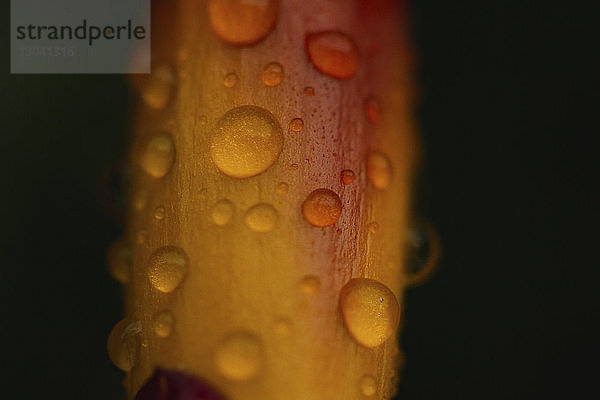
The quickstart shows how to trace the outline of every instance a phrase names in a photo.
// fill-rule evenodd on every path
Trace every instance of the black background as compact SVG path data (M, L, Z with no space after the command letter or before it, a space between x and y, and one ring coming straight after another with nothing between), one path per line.
M414 1L411 10L420 65L419 79L423 94L419 115L427 153L419 199L420 211L437 225L443 242L443 263L433 280L408 292L404 332L401 338L407 360L399 390L400 399L504 399L599 398L600 312L598 245L599 205L597 169L599 96L598 32L592 11L572 2L448 2ZM2 63L0 158L0 316L0 398L121 399L121 373L110 364L105 349L106 337L121 313L120 289L105 272L104 251L122 228L103 205L106 178L126 148L131 105L123 76L88 76L10 75L8 59ZM4 54L8 55L9 42L6 34Z

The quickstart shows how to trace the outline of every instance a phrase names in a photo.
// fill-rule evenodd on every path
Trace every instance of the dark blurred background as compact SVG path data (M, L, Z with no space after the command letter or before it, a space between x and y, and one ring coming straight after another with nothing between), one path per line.
M414 37L419 55L422 98L419 115L427 153L420 190L420 211L436 224L443 241L443 262L430 282L408 291L404 333L400 336L407 360L399 388L399 399L507 399L600 398L598 384L600 349L600 310L598 246L599 203L597 153L599 91L598 30L592 11L570 2L436 2L424 0L411 4ZM1 84L0 183L0 361L0 398L122 399L121 374L109 361L105 349L106 337L121 313L120 288L106 273L104 252L122 229L112 210L100 205L114 195L119 176L112 169L126 149L131 108L124 76L91 76L9 75L9 39L5 28Z

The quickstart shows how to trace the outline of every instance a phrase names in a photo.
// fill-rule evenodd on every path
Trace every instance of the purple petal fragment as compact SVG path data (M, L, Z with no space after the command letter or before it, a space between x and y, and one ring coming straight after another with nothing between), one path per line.
M191 375L176 371L157 369L135 396L135 400L226 400L224 396L211 387L207 382Z

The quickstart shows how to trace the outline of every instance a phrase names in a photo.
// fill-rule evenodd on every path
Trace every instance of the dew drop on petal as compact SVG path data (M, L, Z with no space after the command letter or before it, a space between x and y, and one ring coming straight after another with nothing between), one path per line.
M302 212L305 219L308 222L312 225L318 227L323 227L332 225L336 223L341 215L342 205L340 198L336 193L328 189L316 189L308 195L302 205Z
M335 78L346 79L353 77L358 67L359 57L356 45L352 39L347 35L343 33L335 31L326 31L307 35L306 42L306 47L309 58L316 69L325 74Z
M251 45L263 39L272 29L276 21L278 10L279 0L208 0L208 14L210 23L214 31L220 39L229 44L238 46Z
M187 271L187 257L182 249L174 246L166 246L158 249L151 255L148 266L148 277L155 288L164 293L169 293L176 289L183 280Z

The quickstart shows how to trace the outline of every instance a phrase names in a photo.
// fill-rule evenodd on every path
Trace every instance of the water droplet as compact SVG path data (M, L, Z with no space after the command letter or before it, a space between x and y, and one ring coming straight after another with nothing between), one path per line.
M262 368L264 353L263 345L257 337L248 332L241 331L233 333L226 337L219 347L215 357L215 361L217 368L224 377L236 381L245 381L257 376Z
M137 231L136 236L136 241L138 244L142 244L146 243L147 239L148 233L146 229L141 229Z
M160 110L166 107L173 97L175 87L176 77L173 67L167 64L164 64L153 67L150 75L144 83L141 89L141 98L146 105L156 110Z
M435 228L428 221L422 220L415 224L408 233L409 249L410 258L407 264L406 272L409 285L417 285L427 280L433 273L437 267L439 262L441 248L438 234Z
M388 287L375 280L361 278L350 280L342 289L340 295L340 308L346 328L357 343L367 347L375 347L386 341L395 331L398 324L400 311L396 297Z
M260 0L256 1L240 0L209 0L208 5L208 13L211 26L220 39L229 44L241 46L253 44L264 38L271 30L273 27L277 16L279 0Z
M246 225L252 230L256 232L264 233L272 231L276 225L278 217L277 211L269 204L265 203L259 203L248 210L245 217Z
M114 243L109 249L107 255L107 262L110 275L117 281L123 284L128 284L131 278L132 256L131 250L125 239L121 238L114 242Z
M273 321L273 330L276 335L281 336L286 336L290 334L293 326L292 321L288 318L283 317L279 317Z
M349 184L353 183L356 177L354 171L348 169L341 171L341 179L344 184Z
M309 34L306 39L306 48L310 59L314 66L321 72L335 78L344 79L348 79L355 75L358 65L358 50L353 40L347 35L343 33L334 31L326 31L318 33Z
M376 392L377 388L376 381L374 377L370 375L364 375L361 379L359 385L361 393L366 396L373 396Z
M257 175L268 169L278 158L283 146L283 134L280 125L271 113L262 108L254 106L241 106L227 112L218 123L211 142L211 157L218 168L225 174L235 178L245 178Z
M317 189L312 192L309 195L302 204L302 210L305 220L314 226L321 227L329 226L335 224L338 220L341 214L342 208L342 204L338 195L334 192L328 189Z
M391 164L388 158L382 152L374 151L368 155L366 169L367 177L373 186L378 189L385 189L389 186L392 177Z
M162 206L160 206L156 208L154 214L154 218L157 220L162 220L165 218L166 212L165 208Z
M179 371L165 370L158 368L154 373L144 384L137 394L134 400L198 400L202 399L209 400L225 400L224 396L213 388L208 382L191 375Z
M278 194L283 195L287 194L289 191L289 186L288 184L284 182L280 182L277 186L277 188L276 189Z
M366 114L368 121L374 124L378 124L380 121L381 113L381 109L379 103L377 99L373 97L369 97L365 102L365 106Z
M236 74L234 73L228 73L225 77L223 83L225 87L230 88L234 87L237 83L238 82L238 78Z
M303 120L299 118L294 118L296 119L291 120L289 124L289 129L294 132L299 132L303 130L304 124Z
M226 199L222 199L217 202L213 207L212 212L212 219L216 226L224 226L228 224L231 220L233 216L234 212L234 206L230 201Z
M372 222L368 224L368 230L370 233L375 234L379 231L379 224L376 222Z
M148 276L153 286L160 291L166 293L170 293L182 282L187 271L187 258L182 249L174 246L165 246L155 251L150 258L148 268Z
M155 315L153 322L153 329L156 335L162 338L167 338L171 334L174 322L173 315L168 311L164 311Z
M308 96L313 96L315 95L315 91L313 87L305 87L304 90L304 94Z
M175 157L175 145L170 134L163 132L158 132L145 136L140 143L138 160L143 169L150 175L156 178L160 178L164 176L171 170Z
M137 362L141 344L141 325L136 321L132 321L126 318L117 323L110 332L107 343L107 349L109 357L115 366L124 371L129 371Z
M273 62L268 64L264 67L261 75L261 79L263 83L267 86L272 87L279 85L282 81L284 77L284 70L281 64Z
M300 282L300 288L303 293L307 295L316 295L319 291L321 287L321 283L318 277L311 275L306 275Z
M146 190L141 190L135 194L133 198L133 204L135 209L139 211L142 211L146 206L149 196L149 192Z
M198 119L198 125L201 126L201 127L206 125L208 121L208 117L205 115L201 115Z

